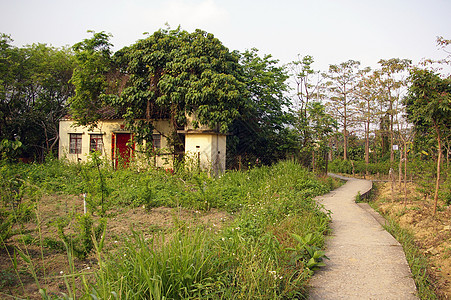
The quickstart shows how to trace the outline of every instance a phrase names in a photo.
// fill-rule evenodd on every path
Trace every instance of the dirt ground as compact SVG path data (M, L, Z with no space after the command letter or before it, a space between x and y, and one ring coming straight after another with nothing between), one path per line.
M24 226L19 234L10 239L7 247L0 247L0 299L15 299L25 297L32 299L41 299L38 286L32 273L36 273L40 287L46 289L49 295L61 296L63 292L68 293L65 281L65 275L72 273L66 251L55 246L42 247L42 241L47 238L53 241L59 241L57 230L54 223L57 218L72 212L83 213L83 201L81 197L62 195L45 196L39 201L37 209L37 218ZM147 237L159 232L164 232L167 236L182 226L188 227L201 225L206 230L218 230L227 222L231 220L233 216L225 212L213 210L206 212L195 211L177 208L170 208L164 207L154 208L149 211L142 207L136 208L110 208L105 241L107 249L111 249L121 244L121 240L129 235L132 230L143 233ZM79 272L89 273L97 267L96 255L92 254L85 259L74 259L74 269ZM14 251L17 246L23 253L31 258L32 264L28 264L16 253L18 269L18 273L13 269Z
M388 215L398 221L401 227L411 230L413 232L417 244L422 251L430 259L430 272L437 281L436 288L440 297L444 299L451 299L451 206L447 206L439 202L435 216L433 214L433 199L428 198L426 199L418 192L412 183L407 183L407 203L404 202L404 190L399 191L397 184L395 190L394 197L392 197L391 187L391 183L378 183L378 195L375 201L381 212Z

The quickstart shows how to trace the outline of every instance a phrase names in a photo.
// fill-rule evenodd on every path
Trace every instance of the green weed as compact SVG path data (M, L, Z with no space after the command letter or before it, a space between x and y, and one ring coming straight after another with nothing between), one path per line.
M434 290L434 282L428 274L427 272L428 260L421 252L415 243L413 234L407 230L402 228L392 218L387 218L388 223L384 228L398 240L402 245L417 288L420 299L438 299L438 298Z

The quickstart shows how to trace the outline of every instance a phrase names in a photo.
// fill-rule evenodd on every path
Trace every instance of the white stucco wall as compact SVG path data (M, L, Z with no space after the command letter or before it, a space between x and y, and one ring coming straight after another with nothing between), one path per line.
M200 163L200 167L205 170L209 170L215 174L223 173L225 170L226 146L226 135L214 133L207 133L189 132L185 134L185 151L194 163Z
M60 138L59 145L59 159L66 158L70 161L74 162L79 161L87 161L89 155L90 143L90 134L102 134L103 140L103 147L102 156L111 160L114 151L113 138L113 133L128 133L125 129L125 124L123 120L107 120L99 122L96 128L90 128L82 126L76 126L74 121L69 119L64 119L60 121L59 128L59 134ZM168 146L168 142L164 135L168 135L172 130L169 122L162 120L156 120L153 125L155 126L154 134L162 134L161 139L161 148L160 152L165 153L170 153L166 150ZM70 133L82 133L82 145L81 154L73 154L69 153L70 139ZM167 167L172 166L172 155L160 155L147 163L154 163L159 167ZM135 151L135 157L139 158L142 160L144 156L139 156L139 151Z

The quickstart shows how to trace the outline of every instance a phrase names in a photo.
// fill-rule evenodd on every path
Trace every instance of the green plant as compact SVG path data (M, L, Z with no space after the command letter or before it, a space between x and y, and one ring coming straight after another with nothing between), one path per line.
M363 202L362 197L360 191L358 191L357 196L356 194L355 201L356 203L360 203Z
M417 288L420 299L439 299L434 291L434 281L427 272L428 260L421 252L415 242L413 234L399 225L396 221L390 218L386 217L387 221L388 221L384 227L392 235L400 242L403 248Z
M313 271L326 265L323 261L324 258L329 259L321 249L316 246L320 237L321 236L314 234L310 233L302 237L296 234L292 233L291 235L293 239L295 239L297 243L295 248L287 248L288 251L292 251L292 258L294 263L296 263L300 260L305 262L307 268Z
M66 233L65 228L69 225L69 220L66 218L60 218L56 224L59 236L67 248L79 259L85 259L90 253L93 250L94 246L93 240L99 241L100 238L105 234L106 226L106 219L102 218L95 227L91 214L84 215L76 214L75 217L76 223L73 229L76 232L72 234Z
M1 164L0 167L0 243L3 244L11 237L21 232L20 228L15 228L15 225L20 225L29 220L33 217L33 211L35 204L35 200L39 195L38 191L33 187L29 185L22 179L22 175L18 169L14 165L8 164Z
M0 159L7 160L5 161L11 162L15 160L18 156L20 153L22 149L22 142L18 140L16 140L12 141L7 139L3 139L0 143Z

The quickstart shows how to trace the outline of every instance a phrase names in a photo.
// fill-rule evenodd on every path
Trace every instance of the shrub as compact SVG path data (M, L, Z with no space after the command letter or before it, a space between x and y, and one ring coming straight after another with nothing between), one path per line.
M56 224L59 236L69 251L73 252L76 257L80 259L85 259L90 254L94 247L93 239L99 241L106 229L106 219L101 218L96 226L95 226L91 215L87 214L87 215L76 214L75 216L67 218L60 218ZM71 219L75 219L76 223L72 225L69 220ZM75 233L68 233L69 231Z
M4 243L11 237L16 234L20 233L20 230L14 227L23 223L33 218L33 212L35 205L35 200L39 195L38 190L25 182L22 174L19 168L14 165L7 163L2 163L0 166L0 196L1 200L0 205L0 244Z

